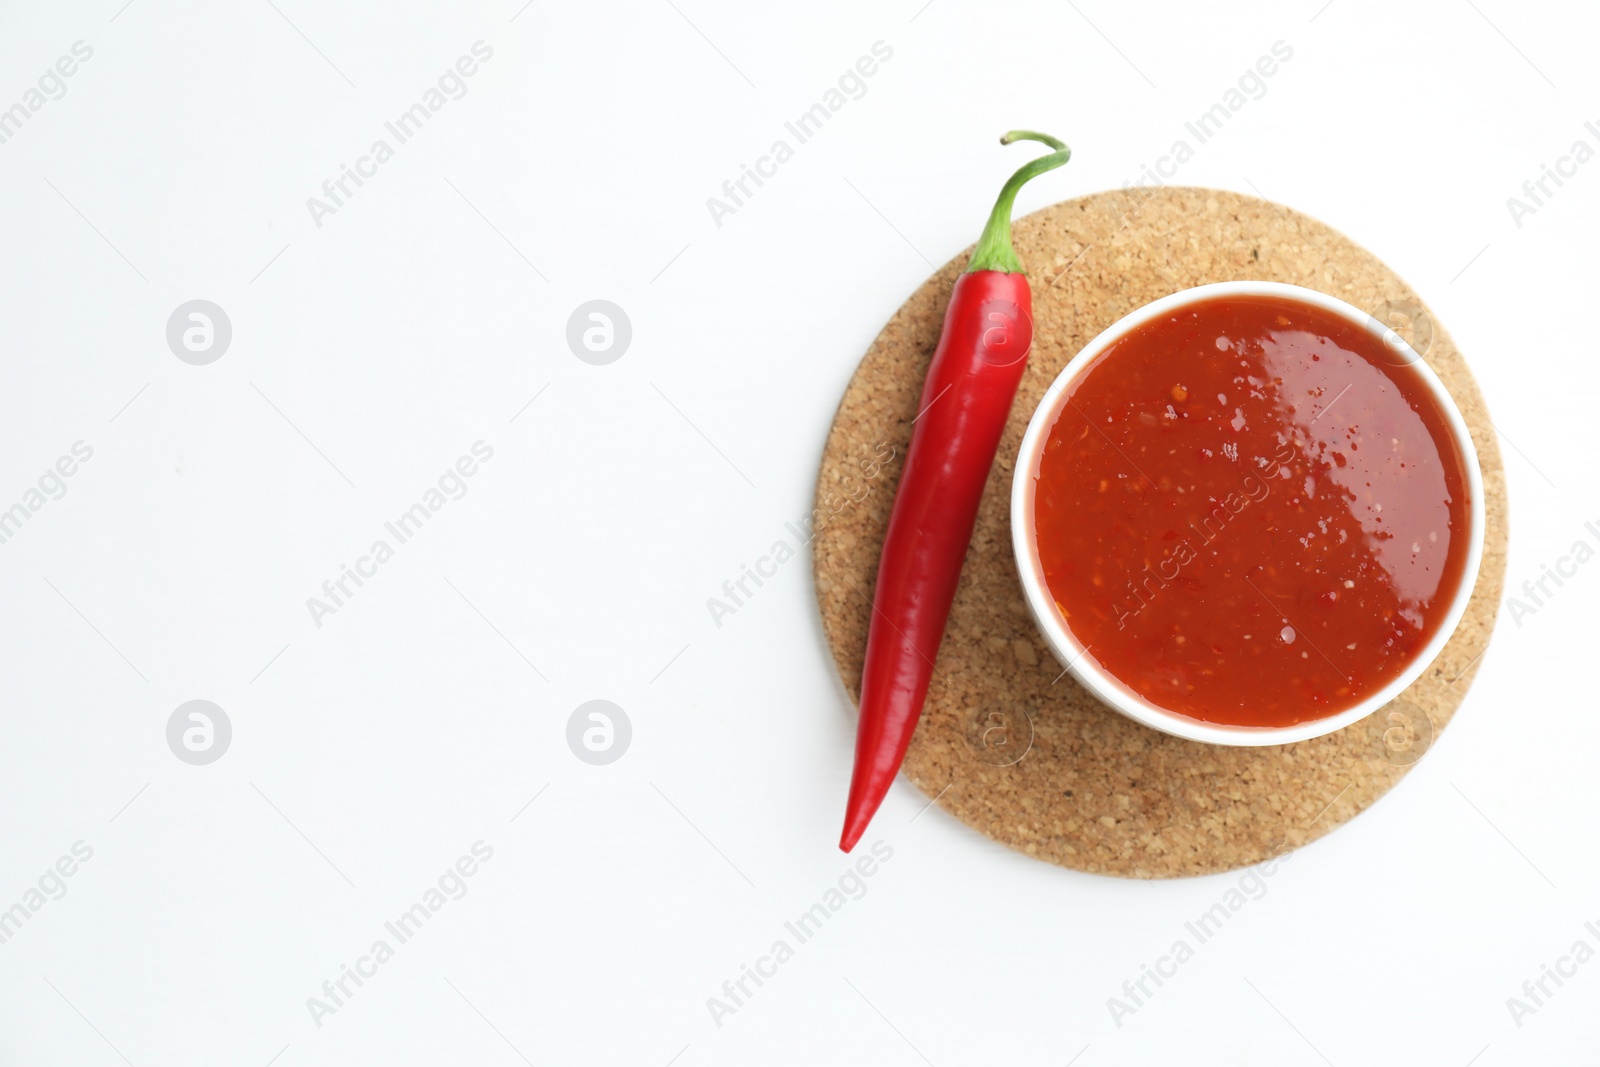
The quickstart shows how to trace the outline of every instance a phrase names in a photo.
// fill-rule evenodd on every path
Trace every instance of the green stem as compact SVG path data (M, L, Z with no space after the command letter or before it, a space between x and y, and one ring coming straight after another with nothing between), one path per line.
M966 272L991 270L1009 273L1025 273L1012 245L1011 234L1011 214L1015 198L1021 186L1038 175L1058 167L1067 162L1071 154L1070 148L1058 139L1038 132L1018 130L1006 133L1000 140L1003 145L1022 140L1038 141L1054 149L1054 153L1030 161L1013 174L1001 190L967 267Z

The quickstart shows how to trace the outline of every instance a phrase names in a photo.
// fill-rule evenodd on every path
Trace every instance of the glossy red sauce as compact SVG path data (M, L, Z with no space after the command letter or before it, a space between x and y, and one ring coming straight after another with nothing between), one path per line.
M1282 726L1335 714L1363 700L1400 674L1442 625L1463 575L1470 536L1466 470L1446 421L1417 372L1365 330L1323 310L1280 298L1213 298L1146 324L1108 348L1073 384L1048 435L1038 473L1035 523L1046 583L1072 632L1104 668L1154 704L1201 720L1247 726Z

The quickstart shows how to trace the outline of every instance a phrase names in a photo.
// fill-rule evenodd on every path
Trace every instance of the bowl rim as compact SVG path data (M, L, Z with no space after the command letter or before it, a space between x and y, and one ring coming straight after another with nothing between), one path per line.
M1458 628L1475 588L1482 560L1486 522L1482 473L1470 430L1453 399L1428 362L1387 324L1336 297L1297 285L1267 281L1233 281L1207 284L1176 291L1128 313L1088 342L1062 369L1035 408L1022 438L1013 472L1010 511L1013 551L1025 598L1036 625L1063 666L1098 700L1128 717L1161 732L1196 741L1229 746L1279 745L1323 736L1354 724L1390 702L1425 672ZM1044 443L1058 416L1065 392L1107 347L1135 329L1167 313L1200 302L1226 296L1271 296L1297 301L1333 313L1367 330L1415 369L1445 419L1465 465L1468 495L1468 552L1458 589L1440 628L1401 673L1381 689L1350 708L1333 715L1281 727L1240 726L1207 722L1155 705L1105 669L1073 635L1048 592L1035 544L1034 507L1037 474Z

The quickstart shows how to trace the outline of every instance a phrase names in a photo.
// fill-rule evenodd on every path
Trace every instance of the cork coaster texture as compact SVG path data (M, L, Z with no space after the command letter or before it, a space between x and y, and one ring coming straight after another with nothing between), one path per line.
M1420 760L1459 707L1489 641L1504 580L1507 522L1503 467L1481 395L1456 346L1413 291L1377 258L1328 226L1272 202L1217 190L1164 188L1101 193L1055 205L1014 223L1014 242L1033 285L1033 352L988 482L925 709L903 772L956 819L1011 848L1075 870L1137 878L1196 876L1250 865L1315 840L1374 803ZM1316 289L1378 314L1417 348L1447 386L1471 429L1485 480L1487 527L1482 570L1463 621L1438 658L1396 701L1363 721L1322 738L1277 747L1227 748L1183 740L1143 727L1100 704L1063 671L1030 620L1013 560L1008 510L1014 464L1026 424L1050 383L1082 346L1123 315L1159 297L1202 283L1268 279ZM851 700L857 699L879 553L927 367L937 341L950 290L970 252L963 252L926 281L892 317L864 356L840 404L826 444L817 489L813 546L815 585L827 640Z

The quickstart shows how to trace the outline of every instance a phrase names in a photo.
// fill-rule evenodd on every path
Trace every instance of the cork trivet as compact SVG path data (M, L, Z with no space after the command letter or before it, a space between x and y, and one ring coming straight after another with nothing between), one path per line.
M1374 256L1322 223L1268 201L1204 188L1106 192L1055 205L1015 223L1014 241L1034 288L1035 333L1032 356L988 483L925 709L903 770L916 785L962 822L1019 851L1076 870L1140 878L1201 875L1253 864L1316 839L1373 804L1419 760L1459 706L1489 640L1504 578L1507 525L1503 467L1477 385L1452 341L1404 282ZM1486 491L1487 537L1481 572L1465 618L1437 660L1391 706L1333 735L1278 747L1228 748L1181 740L1139 725L1098 703L1062 671L1035 628L1024 603L1011 551L1008 506L1014 463L1026 423L1051 381L1084 344L1127 312L1178 289L1225 280L1275 280L1314 288L1380 315L1422 352L1462 409L1478 450ZM889 321L863 358L839 406L822 458L813 541L815 581L825 632L845 686L857 698L879 552L922 384L953 283L968 258L964 251L921 286Z

